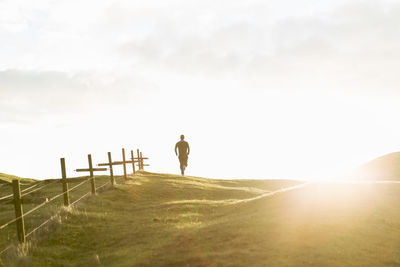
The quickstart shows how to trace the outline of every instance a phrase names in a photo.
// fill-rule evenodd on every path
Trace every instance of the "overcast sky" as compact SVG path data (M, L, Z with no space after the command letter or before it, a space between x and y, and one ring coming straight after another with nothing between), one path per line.
M181 133L185 134L192 148L187 173L191 175L221 178L315 178L331 176L386 153L400 150L400 125L398 121L400 93L400 2L385 0L358 1L326 0L235 1L209 0L87 1L67 0L0 0L0 172L29 177L44 178L60 176L59 157L66 157L69 175L75 175L71 170L87 166L86 155L92 152L95 162L104 161L108 151L112 151L115 159L120 160L120 148L132 149L141 148L151 159L150 171L180 173L173 149Z

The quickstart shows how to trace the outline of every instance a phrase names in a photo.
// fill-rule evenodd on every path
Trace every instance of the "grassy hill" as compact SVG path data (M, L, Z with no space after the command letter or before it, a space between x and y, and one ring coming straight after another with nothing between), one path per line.
M0 173L0 184L9 183L14 179L19 179L22 181L20 182L30 183L36 181L35 179L21 178L17 176L5 174L4 173Z
M369 162L357 168L348 174L347 177L358 179L373 180L400 180L400 152L394 152L396 153L391 153L380 157Z
M293 266L400 266L400 212L398 206L400 202L400 184L340 184L318 183L304 184L295 181L219 180L161 174L142 173L131 178L127 184L117 186L89 199L77 208L65 210L54 223L25 246L9 252L1 258L4 266Z
M46 180L37 180L21 178L9 175L6 177L12 179L15 177L21 180L21 188L23 196L23 207L24 213L28 211L51 198L62 193L62 184L52 179ZM52 216L63 210L63 198L59 197L25 218L25 231L28 233ZM12 193L12 188L10 183L8 182L0 184L0 226L10 221L15 218L15 214ZM0 231L0 251L17 240L16 229L15 224L12 224ZM90 183L86 183L70 192L70 198L71 202L75 201L81 196L90 191ZM109 176L97 176L96 183L98 187L109 181ZM70 183L70 188L76 185L78 182ZM80 178L72 180L80 181L83 179ZM0 260L0 267L1 263L1 257Z

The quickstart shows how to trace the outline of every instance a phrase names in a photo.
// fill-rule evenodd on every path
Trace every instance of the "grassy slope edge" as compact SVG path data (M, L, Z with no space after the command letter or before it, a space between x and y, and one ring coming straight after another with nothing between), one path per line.
M22 182L29 183L37 181L34 179L26 178L22 178L17 176L1 173L0 174L0 184L8 183L12 183L10 182L15 179L19 179Z
M18 255L12 253L3 258L5 266L86 266L292 266L306 265L315 266L361 266L400 265L400 214L397 207L400 199L400 185L382 184L311 184L301 188L269 197L258 197L271 191L298 184L294 181L276 181L216 180L160 174L143 173L134 177L125 185L119 185L113 190L109 190L88 199L85 204L62 214L50 231L44 232L28 245L29 250L20 250Z
M387 154L372 160L356 168L343 176L346 178L366 180L400 180L400 152L396 152Z

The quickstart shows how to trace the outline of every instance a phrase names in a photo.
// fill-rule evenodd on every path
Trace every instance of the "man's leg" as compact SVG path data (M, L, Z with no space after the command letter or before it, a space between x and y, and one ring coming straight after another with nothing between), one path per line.
M184 171L186 166L185 165L184 159L180 157L180 159L179 157L180 163L181 175L184 175Z
M183 168L183 172L185 170L188 164L187 161L188 163L188 156L186 155L182 158Z

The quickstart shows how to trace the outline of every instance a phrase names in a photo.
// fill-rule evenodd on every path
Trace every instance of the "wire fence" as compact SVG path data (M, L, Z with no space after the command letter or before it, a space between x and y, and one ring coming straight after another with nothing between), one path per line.
M9 194L9 195L2 197L0 197L0 201L8 199L11 199L13 196L13 194Z
M22 215L12 219L0 225L0 231L10 226L19 220L23 219L28 222L27 227L37 223L40 219L44 217L42 213L37 213L38 210L50 205L54 202L61 199L65 192L61 192L57 194L50 197L45 197L45 200L41 203L32 207ZM59 211L52 215L46 220L42 222L31 230L25 235L25 238L29 238L36 232L52 221L58 216L61 209L57 210ZM75 206L79 202L92 194L90 190L87 187L86 190L82 190L72 197L77 198L69 206ZM67 190L68 193L80 189L94 178L89 178L80 182L76 185ZM56 180L43 186L39 189L45 189L45 187L51 186L56 184L60 187L60 180ZM95 188L97 191L103 189L112 183L108 181ZM0 255L2 254L12 247L14 245L9 245L4 249L0 251ZM27 220L27 218L35 214L35 213L38 215L37 218L31 221ZM61 206L62 206L60 201L58 207L53 206L47 213L54 211ZM7 241L12 241L11 238L6 238ZM24 195L27 196L32 192L28 192ZM82 191L86 191L87 192L82 195ZM101 180L107 179L108 180L110 179L106 177ZM10 210L12 209L12 205L10 205ZM15 238L15 234L11 236ZM29 207L30 205L24 205Z
M41 183L39 184L44 184L44 185L31 191L25 193L20 196L23 197L31 194L41 190L44 188L45 188L55 183L57 183L60 181L56 180L54 181L53 181L49 183L45 184L47 183ZM27 190L22 190L21 193L22 193Z
M110 168L93 168L91 155L88 155L89 165L89 169L77 169L76 172L90 172L90 177L72 178L67 178L65 168L65 159L61 159L62 179L47 180L25 184L21 184L20 180L16 179L11 182L13 183L0 184L0 194L3 194L4 189L11 190L13 193L0 196L0 218L11 218L14 212L16 217L5 222L0 222L0 256L8 250L17 244L12 240L17 240L22 243L26 241L27 238L31 238L33 234L47 225L56 218L63 211L62 207L72 207L84 199L101 191L113 186L117 183L122 183L127 180L126 165L131 162L133 169L133 174L135 174L135 163L137 163L138 169L143 170L143 166L150 166L143 163L144 158L138 153L137 159L133 155L133 151L131 151L132 157L130 161L125 160L124 149L123 150L123 162L112 162L111 155L109 151L109 162L101 165L106 165ZM113 170L113 165L123 165L124 169L124 175L119 177L114 177ZM110 170L110 175L98 177L93 175L95 171L105 171ZM16 223L17 231L7 231L8 227ZM69 188L69 184L78 183ZM96 180L100 185L96 187L95 182ZM23 207L28 210L25 213ZM90 184L88 189L85 185ZM43 209L40 213L36 211ZM25 234L25 229L29 230Z
M9 185L9 183L3 183L5 184L0 184L0 189L4 187L5 186Z

